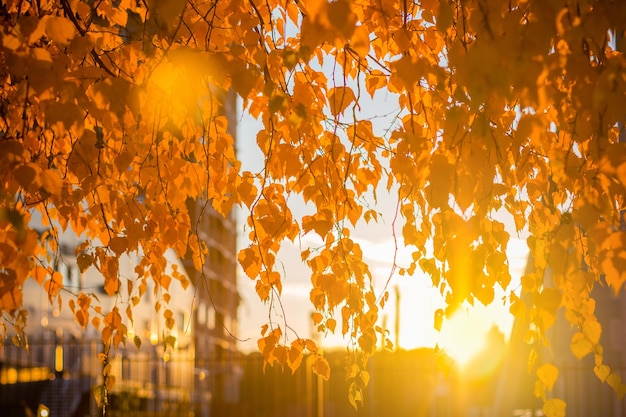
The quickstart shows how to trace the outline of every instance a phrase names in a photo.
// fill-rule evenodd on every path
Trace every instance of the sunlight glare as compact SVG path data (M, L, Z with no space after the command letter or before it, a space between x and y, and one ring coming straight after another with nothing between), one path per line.
M168 61L162 62L155 68L150 77L150 82L148 85L149 94L155 95L158 100L164 100L168 102L172 105L177 102L185 107L197 105L198 94L202 89L201 65L194 62L193 57L178 53Z
M492 324L489 320L482 316L480 311L470 309L467 311L461 310L457 312L450 318L444 321L438 340L438 345L442 349L454 359L461 368L465 366L485 348L486 341L485 336Z

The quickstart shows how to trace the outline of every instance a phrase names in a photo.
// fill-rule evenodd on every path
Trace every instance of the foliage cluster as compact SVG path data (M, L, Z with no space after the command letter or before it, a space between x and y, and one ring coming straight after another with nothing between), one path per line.
M21 289L25 279L36 279L54 303L61 303L62 281L53 268L60 230L70 228L85 240L75 251L81 271L93 266L101 272L106 292L128 301L128 319L150 280L166 295L170 280L186 278L166 275L163 254L171 248L200 268L208 252L187 212L188 201L203 200L225 215L237 204L248 210L247 227L251 244L237 256L261 299L271 301L280 296L282 278L276 256L282 244L308 233L319 235L323 246L302 249L302 260L310 267L315 324L322 330L340 331L354 342L351 399L358 402L367 379L365 364L379 337L378 316L388 294L374 294L370 269L351 233L360 220L377 221L380 215L368 207L367 199L380 185L396 193L402 233L397 242L413 249L413 264L398 267L399 274L427 273L446 299L448 314L464 302L492 303L496 285L507 290L512 313L530 321L528 340L538 351L548 344L545 334L560 308L577 331L570 344L576 357L594 355L596 375L623 395L625 385L604 361L591 289L600 282L619 292L626 278L625 240L626 144L618 142L626 112L626 64L620 45L626 22L626 2L603 0L283 0L40 0L7 0L0 7L1 36L0 55L0 312L19 332L25 324ZM234 91L250 114L263 122L255 141L265 157L261 172L242 171L221 105L228 90ZM521 279L524 300L511 288L506 251L509 234L493 213L508 211L519 231L528 230L533 269ZM304 351L318 351L310 340L289 337L285 327L269 322L258 344L267 362L297 367ZM120 312L95 310L91 294L70 294L78 324L100 328L105 343L118 344L126 339ZM384 135L377 135L371 120L361 115L359 103L382 92L390 93L398 107L397 119ZM134 282L122 283L117 273L120 254L143 251ZM553 365L540 364L537 394L545 397L559 372ZM294 216L288 200L297 194L314 209L311 215ZM546 400L546 415L558 416L565 406L556 399ZM32 215L39 212L47 229L42 234L32 229ZM320 356L315 369L326 377L329 368Z

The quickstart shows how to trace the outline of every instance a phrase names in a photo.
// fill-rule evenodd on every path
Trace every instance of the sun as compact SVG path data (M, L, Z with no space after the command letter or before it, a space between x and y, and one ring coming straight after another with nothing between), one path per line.
M443 298L437 289L430 286L427 280L412 279L397 281L402 299L396 301L400 302L399 339L399 348L410 349L421 347L439 347L452 357L460 368L463 368L478 355L492 348L488 341L488 335L495 325L506 341L512 327L514 318L509 311L509 305L504 302L509 291L496 287L494 301L487 306L477 303L473 306L464 305L453 315L444 320L440 333L434 329L432 318L436 309L446 309ZM528 251L527 243L522 238L511 238L507 250L507 254L511 276L510 288L517 288L526 266ZM393 315L389 322L393 322Z
M438 338L437 345L455 360L459 367L464 367L484 349L486 344L486 340L485 336L492 324L489 320L485 320L481 312L470 309L457 311L451 318L445 320Z

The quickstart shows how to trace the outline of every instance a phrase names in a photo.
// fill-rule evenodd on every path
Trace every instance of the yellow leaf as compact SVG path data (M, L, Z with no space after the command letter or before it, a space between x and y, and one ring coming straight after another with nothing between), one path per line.
M552 391L552 389L558 377L559 371L557 367L552 364L547 363L540 366L537 371L537 377L543 384L548 391Z
M174 349L176 348L177 338L174 336L170 335L165 338L164 343L165 347L171 347L169 348Z
M593 351L593 344L586 338L582 332L576 332L572 337L570 345L571 350L574 355L579 359L581 359Z
M583 327L582 329L583 333L588 340L594 345L599 343L602 329L600 324L597 320L589 318L583 323Z
M414 56L407 54L393 63L394 74L403 82L407 89L412 88L414 84L418 82L424 71L423 64L421 60Z
M107 399L107 391L103 383L100 385L96 385L93 389L93 396L96 401L96 405L100 408L104 407L106 403Z
M349 401L355 410L358 410L359 406L359 405L363 403L363 396L362 389L354 382L352 382L349 389Z
M542 292L538 295L537 306L545 310L550 313L554 314L557 310L561 303L562 296L560 291L555 288L544 288Z
M606 382L616 393L620 399L623 397L626 392L626 385L622 381L620 375L612 371L607 377Z
M599 365L594 366L594 372L600 381L605 382L610 373L610 369L607 365L603 364L599 364Z
M258 193L257 187L254 184L254 178L250 175L244 175L240 184L239 185L237 190L239 194L239 197L244 204L250 208L255 200Z
M376 338L372 336L369 334L362 334L358 339L358 343L361 350L367 353L371 354L374 352L376 345Z
M546 417L565 417L566 413L566 403L562 400L557 398L553 398L546 401L541 409Z
M444 313L442 309L437 309L434 314L434 326L435 330L440 331L442 326L444 317Z
M105 382L106 387L107 391L111 391L116 382L116 378L115 375L108 374L106 377Z

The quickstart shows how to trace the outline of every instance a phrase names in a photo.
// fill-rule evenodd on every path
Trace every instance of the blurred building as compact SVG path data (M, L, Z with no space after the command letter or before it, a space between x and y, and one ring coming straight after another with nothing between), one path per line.
M553 363L559 370L559 375L552 392L552 396L564 400L567 405L566 411L568 417L626 417L626 401L622 398L607 384L599 380L594 373L594 359L591 353L581 360L575 357L570 348L572 336L578 330L568 322L564 315L564 308L559 308L555 323L546 333L550 343L550 348L540 352L541 360ZM529 323L517 317L514 324L498 387L492 415L508 417L528 417L543 416L542 407L543 401L533 395L535 375L528 371L528 361L531 348L524 342ZM601 341L604 361L612 370L621 376L622 380L626 378L626 294L623 290L616 294L604 283L596 283L591 294L596 301L595 313L602 327ZM545 282L550 286L550 276L545 276Z
M202 271L196 271L190 260L186 260L187 271L194 286L193 314L196 367L195 373L198 399L202 416L208 415L208 410L212 409L212 415L226 415L239 401L239 381L242 371L238 364L237 335L238 330L237 313L239 302L236 277L236 225L234 212L225 219L208 205L196 203L192 209L192 223L198 224L198 233L201 240L206 243L209 253Z
M239 353L237 348L239 293L237 287L237 231L236 214L234 210L225 218L214 210L209 202L201 200L188 203L191 224L195 226L200 240L206 244L209 253L201 271L196 270L191 259L183 260L186 270L194 286L193 314L196 367L195 374L200 415L205 416L209 415L222 416L230 415L239 402L239 383L243 371L239 364ZM222 100L223 105L222 112L229 120L228 133L235 139L237 126L236 107L236 97L232 89Z
M567 403L567 417L621 417L626 416L626 400L622 398L606 383L599 380L594 373L594 358L591 354L579 361L573 354L570 347L571 338L575 330L561 313L550 335L554 354L553 358L554 363L559 369L560 373L554 389L554 395ZM622 381L626 381L626 293L622 290L616 295L613 290L606 284L596 283L592 295L596 301L595 313L602 326L602 332L600 341L603 347L603 357L604 363L620 376Z

